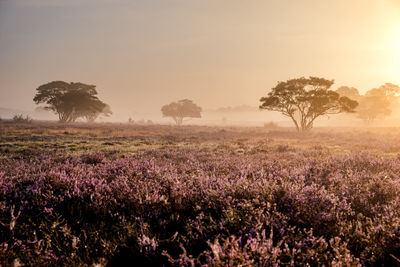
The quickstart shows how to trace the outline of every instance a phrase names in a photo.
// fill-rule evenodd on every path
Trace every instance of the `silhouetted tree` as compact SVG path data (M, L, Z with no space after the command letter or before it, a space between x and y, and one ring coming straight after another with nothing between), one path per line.
M339 95L348 97L349 98L353 100L358 101L361 97L361 96L357 88L345 86L341 86L335 91L340 94Z
M103 103L102 101L98 100L97 103L93 103L93 105L91 106L96 107L87 110L82 113L82 114L88 122L93 122L101 115L108 117L109 116L113 113L112 112L109 105ZM101 110L101 111L98 110L102 109Z
M314 120L323 115L336 114L344 112L353 112L357 106L357 102L348 98L340 95L336 92L328 89L333 85L333 80L328 80L321 78L315 77L291 79L284 82L280 82L269 92L267 96L260 99L261 102L260 109L275 111L279 112L286 116L290 117L296 127L297 131L306 131L312 128Z
M358 117L364 120L366 124L371 124L379 117L390 116L392 109L398 106L398 100L400 91L400 87L396 85L390 83L386 83L380 87L372 89L366 92L366 94L360 98L359 102L359 106L357 109L357 113Z
M169 104L162 107L161 110L164 117L170 117L174 120L177 125L181 125L183 123L183 119L186 118L200 118L202 109L198 105L194 104L192 100L184 99L185 100L180 100L176 102L173 102Z
M393 104L397 104L400 91L400 87L397 85L390 83L386 83L378 88L376 88L372 89L367 92L366 95L375 96L375 95L384 96L389 101L391 105Z
M90 121L94 121L98 115L103 114L107 116L111 114L111 111L108 105L99 100L97 96L97 92L94 85L89 85L81 83L69 83L62 81L54 81L40 86L36 89L37 91L33 100L37 104L44 103L48 105L43 108L54 111L58 115L61 122L74 122L77 118L83 117Z

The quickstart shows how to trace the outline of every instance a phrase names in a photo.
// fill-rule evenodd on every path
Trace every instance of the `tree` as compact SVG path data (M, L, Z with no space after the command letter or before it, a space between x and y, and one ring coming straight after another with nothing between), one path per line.
M365 95L360 98L359 102L359 106L357 109L357 114L359 118L363 119L366 124L372 124L378 117L382 117L389 116L394 108L398 107L398 100L400 91L400 87L396 85L390 83L386 83L380 87L372 89L366 92Z
M110 106L98 100L98 103L93 103L94 109L86 110L87 111L82 113L87 122L93 122L101 115L108 117L108 116L112 115L112 112Z
M162 113L164 117L170 117L174 120L177 125L181 125L183 123L183 119L186 118L201 118L201 114L202 108L194 104L192 100L185 99L175 102L173 102L167 105L164 105L161 109Z
M302 77L297 79L291 79L284 82L280 82L269 92L267 96L260 99L261 103L260 108L266 110L277 111L290 118L296 126L297 131L306 131L312 128L315 119L323 115L336 114L344 112L352 113L357 106L357 102L348 98L340 95L336 92L328 89L333 85L333 80L327 80L323 78L313 77L306 78Z
M383 96L388 100L391 105L393 104L397 104L400 91L400 87L397 85L389 83L385 83L385 84L379 87L380 88L376 88L369 90L366 94L366 96Z
M336 91L339 95L348 97L349 98L353 100L354 100L358 101L361 97L357 88L345 86L340 86Z
M37 104L44 103L48 105L43 108L54 111L57 115L58 114L60 122L73 122L81 117L85 118L89 121L93 121L101 114L108 116L112 113L108 105L102 102L97 96L97 92L94 85L89 85L81 83L69 83L62 81L54 81L40 86L36 90L36 94L33 100Z
M383 117L387 116L391 114L391 110L389 107L389 103L386 98L381 96L375 95L368 95L370 96L364 95L366 96L363 96L359 103L360 103L358 108L357 109L357 117L361 119L368 125L372 124L378 117Z

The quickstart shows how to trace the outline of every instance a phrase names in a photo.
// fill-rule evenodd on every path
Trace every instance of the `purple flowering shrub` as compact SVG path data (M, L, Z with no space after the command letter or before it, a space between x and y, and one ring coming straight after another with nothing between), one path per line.
M171 148L143 151L134 155L107 156L101 152L79 155L64 155L45 153L22 159L0 159L0 259L2 265L10 265L18 259L19 263L31 265L88 265L95 264L117 266L127 261L144 265L178 265L187 266L204 264L217 266L256 265L330 265L334 264L353 265L396 265L400 256L400 163L396 157L381 157L368 153L344 155L332 155L318 147L313 150L276 149L270 152L230 153L218 148Z

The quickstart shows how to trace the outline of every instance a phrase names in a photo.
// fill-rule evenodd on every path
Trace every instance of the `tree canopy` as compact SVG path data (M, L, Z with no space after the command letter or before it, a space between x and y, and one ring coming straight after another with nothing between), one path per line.
M361 97L361 96L357 88L345 86L341 86L335 91L340 94L339 95L348 97L349 98L353 100L354 100L358 101Z
M291 119L295 125L298 131L306 131L312 128L315 119L323 115L336 114L344 112L353 112L357 105L357 101L352 100L345 96L341 96L336 92L329 89L334 82L323 78L313 77L306 78L302 77L300 78L287 80L286 82L280 82L274 87L270 91L267 96L260 99L261 102L260 109L275 111L279 112Z
M398 95L400 92L400 87L396 85L390 83L386 83L378 88L374 88L366 92L364 97L360 102L360 106L358 110L358 117L364 120L368 124L372 123L379 117L385 117L390 115L392 111L398 104Z
M173 102L169 104L165 105L161 108L162 113L164 117L170 117L174 120L177 125L181 125L183 123L183 119L186 118L200 118L201 114L202 108L196 105L192 100L185 99L174 102Z
M357 117L363 120L367 124L371 124L378 118L383 118L390 115L393 109L398 107L399 104L398 101L400 91L400 87L394 84L386 83L378 88L374 88L366 92L365 95L360 95L357 89L344 86L340 87L337 91L340 95L345 96L358 101L359 105L356 109L356 113Z
M54 81L40 86L36 90L36 94L33 100L37 104L43 103L46 104L45 109L51 110L57 114L61 122L73 122L81 117L86 119L89 121L93 121L101 114L108 116L112 113L109 106L100 100L97 96L96 85L89 85L81 83L69 83L62 81Z

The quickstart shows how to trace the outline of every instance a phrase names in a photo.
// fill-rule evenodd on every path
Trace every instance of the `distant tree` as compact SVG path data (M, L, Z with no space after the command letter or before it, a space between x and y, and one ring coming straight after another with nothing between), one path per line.
M323 78L313 77L306 78L302 77L297 79L291 79L284 82L280 82L269 92L267 96L260 99L261 103L260 108L266 110L277 111L290 118L296 126L297 131L306 131L312 128L315 119L323 115L336 114L344 112L353 112L357 105L357 101L352 100L345 96L341 96L336 92L328 89L333 85L333 80L327 80Z
M202 108L194 104L192 100L185 99L175 102L173 102L169 104L162 107L161 110L164 117L170 117L174 120L177 125L181 125L183 122L184 118L201 118L201 114Z
M391 110L389 107L389 103L384 97L380 96L363 96L359 103L360 103L359 107L357 109L357 117L363 120L366 124L370 125L371 124L379 117L385 117L390 115L391 114Z
M89 121L94 121L101 113L107 116L111 114L111 111L108 105L102 102L97 96L97 92L94 85L89 85L81 83L69 83L62 81L54 81L40 86L36 90L36 94L33 100L37 104L44 103L48 105L43 108L53 111L58 115L61 122L73 122L81 117L85 118Z
M345 86L340 86L336 91L339 95L347 97L353 100L359 101L357 100L359 100L361 96L357 88Z
M390 83L385 83L385 84L379 87L380 88L376 88L369 90L366 94L366 96L383 96L388 100L391 105L396 104L398 104L398 100L400 91L400 87L397 85Z
M82 114L88 122L93 122L101 115L108 117L113 114L112 113L112 112L109 105L106 104L99 100L97 100L97 105L96 103L92 103L94 104L91 106L96 107L89 110L82 112ZM101 110L101 111L98 110L102 109Z
M398 107L398 100L400 91L400 87L394 84L386 83L380 87L372 89L366 92L365 95L360 98L359 102L359 106L357 109L357 114L359 118L363 120L367 124L371 124L379 117L385 117L391 115L392 109Z

